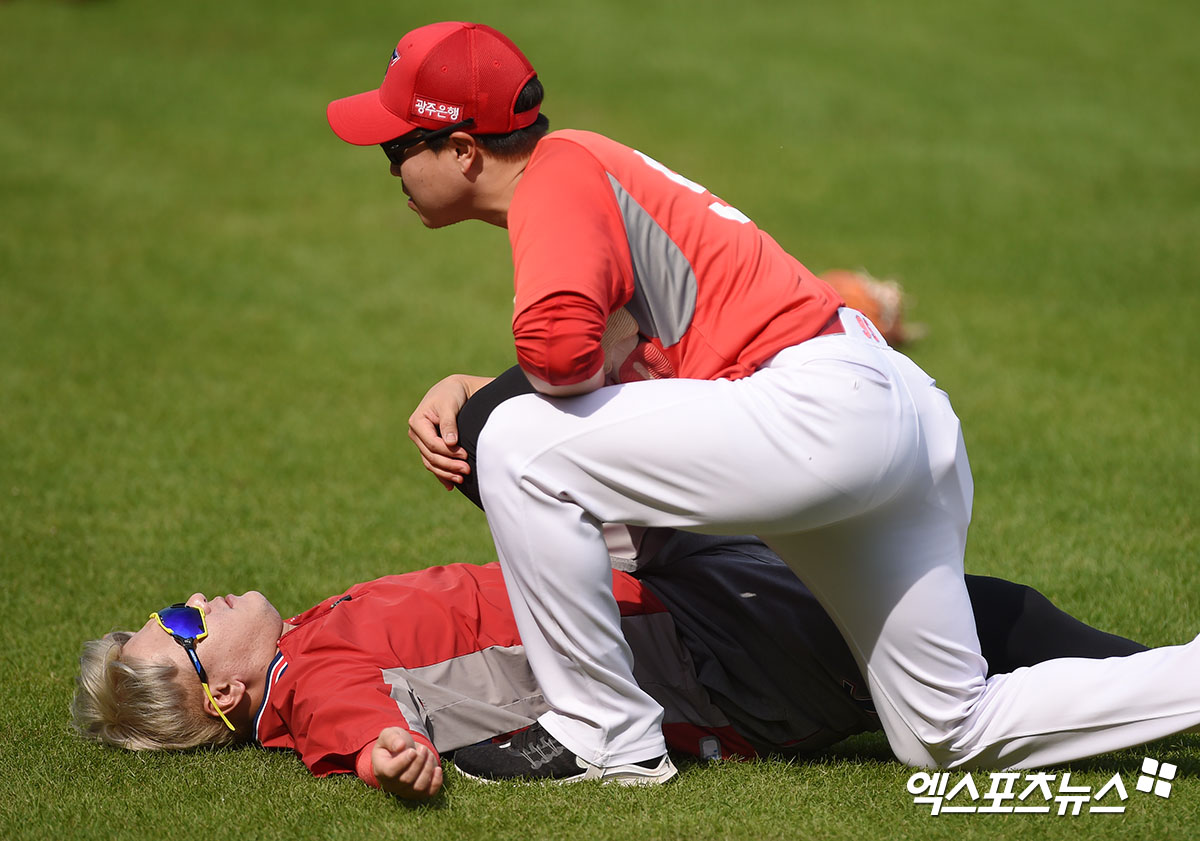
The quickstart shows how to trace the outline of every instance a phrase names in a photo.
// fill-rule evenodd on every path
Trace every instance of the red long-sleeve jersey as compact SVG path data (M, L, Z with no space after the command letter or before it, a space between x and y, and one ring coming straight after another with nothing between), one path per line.
M540 141L515 191L507 217L515 271L514 339L521 368L552 385L571 385L588 379L604 368L608 383L675 376L704 379L744 377L780 350L816 336L834 316L842 298L739 211L640 152L593 133L571 130L554 132Z

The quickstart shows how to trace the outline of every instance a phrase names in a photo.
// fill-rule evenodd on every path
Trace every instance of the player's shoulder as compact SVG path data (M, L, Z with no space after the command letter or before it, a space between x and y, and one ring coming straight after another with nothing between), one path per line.
M608 139L592 132L576 130L560 130L550 133L541 139L525 169L514 196L510 214L510 229L519 229L526 215L559 214L565 205L579 208L588 204L580 198L589 195L599 199L612 195L608 177L614 167L612 154L605 151Z
M567 165L575 166L590 163L602 169L609 167L616 156L631 154L632 150L620 143L599 133L584 130L570 129L562 129L548 134L539 141L532 163Z
M312 608L288 619L289 624L308 629L303 633L289 632L289 636L302 637L314 633L319 621L333 615L353 614L355 619L360 618L363 611L384 610L409 601L452 600L482 589L492 589L503 586L503 578L499 563L494 562L483 564L457 563L431 566L416 570L388 575L355 584L339 595L330 596Z
M358 585L350 590L350 594L371 592L375 593L404 592L421 593L425 592L438 593L451 592L462 588L473 587L503 579L499 563L494 561L486 564L454 563L435 565L412 571L385 576Z
M561 144L570 144L583 149L617 143L614 140L596 132L578 129L559 129L550 132L539 142L539 146L548 142L552 147Z

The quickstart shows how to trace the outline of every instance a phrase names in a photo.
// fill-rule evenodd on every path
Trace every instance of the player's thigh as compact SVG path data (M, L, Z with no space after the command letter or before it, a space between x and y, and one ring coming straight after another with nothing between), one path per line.
M882 494L899 455L907 459L916 426L894 384L853 364L837 360L818 360L783 371L771 369L738 381L666 380L615 386L574 398L555 399L534 395L514 398L496 409L479 440L480 483L511 485L527 483L547 494L575 502L599 520L658 526L730 528L739 531L788 531L843 519L873 504Z

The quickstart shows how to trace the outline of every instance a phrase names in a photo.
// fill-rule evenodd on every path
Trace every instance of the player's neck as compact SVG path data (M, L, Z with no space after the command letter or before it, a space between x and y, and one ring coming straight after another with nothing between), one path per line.
M528 158L512 161L489 158L481 171L476 184L476 219L504 228L508 228L508 213L517 187L528 162Z

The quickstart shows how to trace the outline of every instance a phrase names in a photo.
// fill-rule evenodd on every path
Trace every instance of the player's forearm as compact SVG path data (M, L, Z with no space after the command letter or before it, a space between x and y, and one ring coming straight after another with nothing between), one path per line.
M494 377L489 377L460 374L455 376L462 384L466 392L467 400L479 390L493 381Z
M362 748L357 755L355 763L355 773L362 781L374 788L379 789L380 785L373 768L372 761L372 753L377 740L373 740Z

